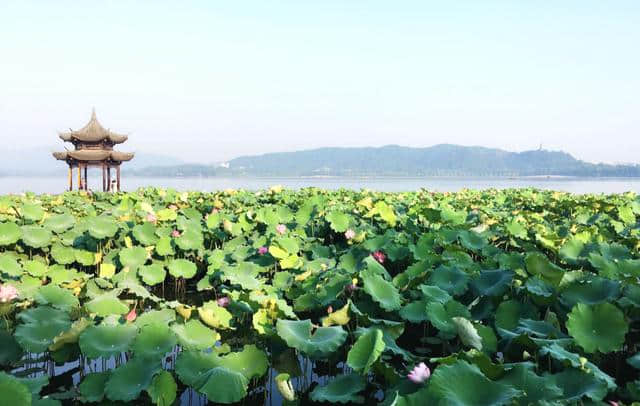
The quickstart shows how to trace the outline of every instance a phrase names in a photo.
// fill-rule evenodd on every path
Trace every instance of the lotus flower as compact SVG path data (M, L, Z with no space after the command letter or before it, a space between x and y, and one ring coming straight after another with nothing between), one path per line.
M178 206L174 204L171 204L167 207L172 210L177 210L178 208Z
M134 308L125 316L125 320L128 322L132 322L136 320L137 316L137 314L135 308Z
M258 253L261 255L265 255L268 251L268 248L266 246L262 246L258 249Z
M17 289L13 286L11 285L5 284L1 286L0 287L0 302L3 303L7 303L17 298L18 297L18 293Z
M157 217L154 215L150 213L146 216L146 219L148 222L155 223L157 222Z
M327 314L329 314L333 313L333 310L332 306L328 306L327 309Z
M172 237L176 238L181 236L181 232L177 230L173 230L171 234Z
M381 264L384 263L384 262L386 258L385 254L381 251L378 250L378 251L373 252L372 255L376 261L377 261Z
M354 230L350 229L348 229L344 234L346 239L349 240L353 239L354 238L356 234Z
M215 214L219 212L219 209L218 208L214 208L211 210L211 214Z
M230 302L230 298L227 296L223 296L225 297L218 298L217 301L216 300L218 306L222 307L226 307L228 306Z
M417 384L425 382L429 378L431 374L430 370L425 363L421 362L413 368L409 374L407 375L408 379Z
M278 224L276 227L276 229L277 233L282 235L283 234L287 231L287 229L286 225L282 224Z

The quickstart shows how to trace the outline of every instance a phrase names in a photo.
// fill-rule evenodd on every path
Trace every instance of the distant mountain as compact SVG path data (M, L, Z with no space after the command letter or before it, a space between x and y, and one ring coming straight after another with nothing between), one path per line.
M593 164L578 160L568 153L556 151L538 150L519 152L510 152L498 149L443 144L425 148L414 148L391 145L377 148L324 148L294 152L272 153L256 156L244 156L229 161L229 172L235 174L270 176L311 176L326 175L331 176L360 175L404 176L534 176L538 175L559 176L640 176L640 165L619 165Z

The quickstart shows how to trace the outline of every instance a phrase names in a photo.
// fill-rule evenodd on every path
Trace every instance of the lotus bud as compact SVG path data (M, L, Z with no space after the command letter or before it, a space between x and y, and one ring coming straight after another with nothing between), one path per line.
M523 360L527 360L531 358L530 352L529 354L528 351L524 350L522 356Z
M330 304L327 308L327 313L329 314L333 313L333 309L331 305Z
M408 379L417 384L423 383L430 377L431 373L429 369L423 361L413 368L407 376Z
M353 239L356 235L355 231L351 229L348 229L344 234L346 239L349 240Z
M290 375L285 373L281 373L276 376L275 379L278 390L284 399L291 402L295 400L295 391L290 381Z
M222 307L226 307L228 306L230 302L230 298L227 296L219 298L216 300L218 306Z
M286 233L287 229L286 225L282 224L278 224L276 227L276 232L281 235Z
M137 318L137 314L135 308L135 307L125 316L125 320L128 322L133 322Z
M268 252L268 248L265 246L261 246L258 250L259 255L264 255Z
M178 230L173 230L171 234L172 237L177 238L181 236L181 232Z
M381 251L379 250L374 252L373 251L372 255L375 260L381 264L383 264L386 258L386 255Z
M18 297L18 292L16 288L12 285L8 284L3 284L5 285L0 286L0 303L6 303L10 302Z
M584 369L588 361L585 357L579 357L580 366Z

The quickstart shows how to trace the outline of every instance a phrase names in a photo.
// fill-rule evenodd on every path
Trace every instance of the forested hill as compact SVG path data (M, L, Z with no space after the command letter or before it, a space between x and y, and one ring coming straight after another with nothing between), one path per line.
M229 161L229 173L266 176L361 175L404 176L525 176L546 175L569 176L640 176L640 165L612 165L587 163L576 159L568 153L543 150L537 150L521 152L510 152L498 149L443 144L425 148L415 148L396 146L387 146L376 148L325 148L292 152L272 153L256 156L244 156Z

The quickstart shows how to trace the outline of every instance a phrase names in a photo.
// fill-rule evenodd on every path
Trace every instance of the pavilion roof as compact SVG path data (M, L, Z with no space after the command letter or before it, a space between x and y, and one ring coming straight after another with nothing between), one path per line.
M128 136L115 133L103 127L98 121L96 116L95 109L93 109L90 121L83 127L79 130L59 133L59 136L62 140L71 142L75 141L88 142L99 142L107 140L115 144L119 144L125 142L128 138Z
M78 161L82 161L97 162L109 159L113 161L123 162L131 160L134 156L134 153L130 153L110 150L92 150L84 149L82 150L77 150L61 152L53 152L53 156L58 160L74 159Z

